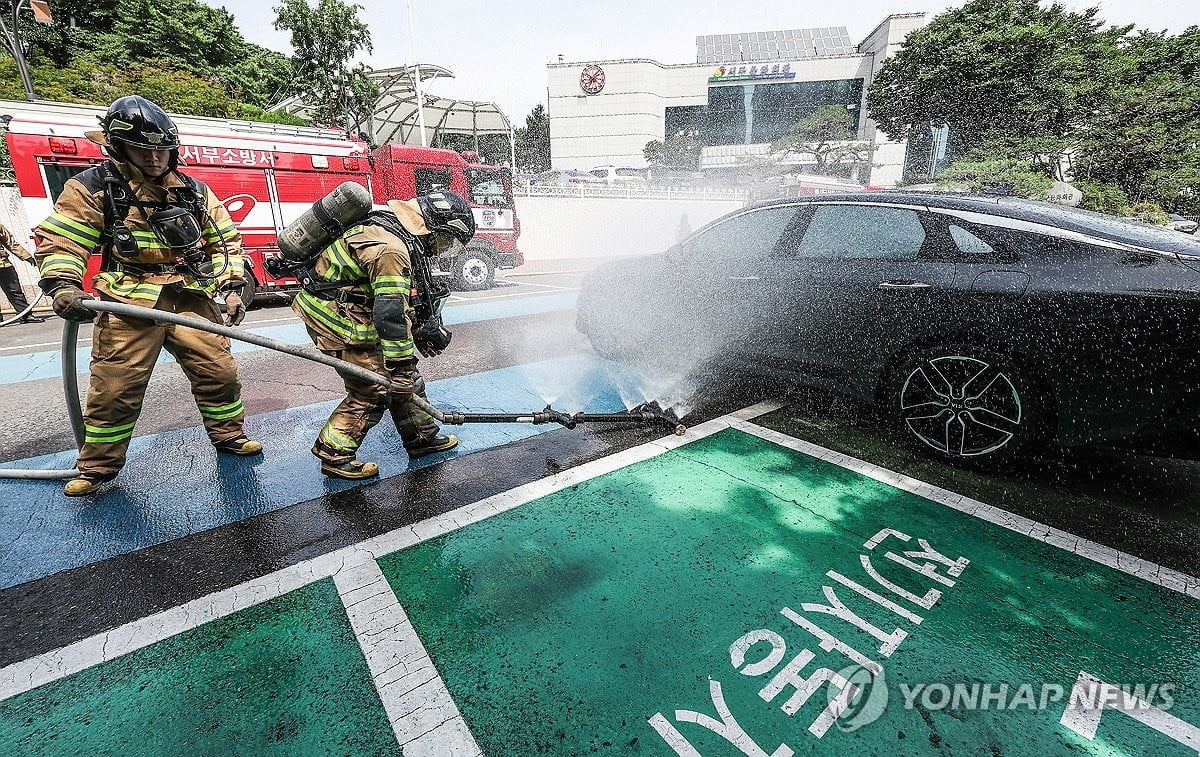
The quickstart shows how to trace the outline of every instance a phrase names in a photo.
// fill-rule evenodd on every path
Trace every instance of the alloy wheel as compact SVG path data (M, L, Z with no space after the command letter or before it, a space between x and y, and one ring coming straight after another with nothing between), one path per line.
M1010 373L990 362L974 357L948 355L928 359L919 364L903 379L898 398L900 415L907 429L921 442L950 457L975 457L993 454L1010 444L1025 428L1021 396Z

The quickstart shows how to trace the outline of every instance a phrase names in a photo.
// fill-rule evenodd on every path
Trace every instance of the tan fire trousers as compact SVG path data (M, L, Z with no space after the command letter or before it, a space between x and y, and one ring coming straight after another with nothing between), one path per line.
M93 334L90 383L84 416L86 435L77 463L79 471L115 475L125 464L126 454L143 402L144 394L159 354L164 347L175 357L191 384L192 392L210 440L214 443L238 437L243 433L244 408L240 398L241 387L227 338L194 329L102 312ZM216 303L201 294L182 291L173 287L164 287L154 309L195 317L215 323L222 323Z
M390 412L403 443L408 447L437 435L440 428L432 418L410 401L390 396L384 387L339 371L348 395L334 410L319 434L311 452L318 457L334 464L340 464L355 458L358 449L369 430L381 420L385 412ZM378 346L362 347L348 345L339 350L321 350L326 354L377 373L387 375L382 354ZM413 374L415 393L425 398L424 382L414 367Z

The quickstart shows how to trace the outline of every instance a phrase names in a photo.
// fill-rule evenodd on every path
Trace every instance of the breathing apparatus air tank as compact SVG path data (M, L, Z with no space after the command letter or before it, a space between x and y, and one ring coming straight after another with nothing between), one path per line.
M364 186L351 180L338 186L326 196L316 202L278 235L277 242L281 257L286 264L301 265L309 261L342 235L347 227L367 215L372 210L372 196Z

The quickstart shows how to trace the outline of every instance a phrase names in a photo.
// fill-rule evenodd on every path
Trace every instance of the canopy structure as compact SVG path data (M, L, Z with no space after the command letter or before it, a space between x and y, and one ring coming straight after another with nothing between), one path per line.
M404 144L437 145L445 135L467 136L473 139L478 153L478 136L498 133L509 138L510 156L515 166L515 147L511 122L495 103L453 99L431 94L426 87L429 82L438 78L454 78L451 70L430 63L373 70L370 76L380 84L381 94L375 105L371 124L359 124L356 128L368 137L373 144ZM293 97L274 106L305 118L312 110L300 97Z

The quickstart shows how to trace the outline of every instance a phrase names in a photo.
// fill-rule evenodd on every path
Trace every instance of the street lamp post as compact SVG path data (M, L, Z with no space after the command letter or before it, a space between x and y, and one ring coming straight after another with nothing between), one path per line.
M29 0L11 0L11 31L0 13L0 30L3 34L5 44L15 61L21 78L26 100L31 102L35 100L32 83L24 57L21 45L18 22L21 10L28 4Z

